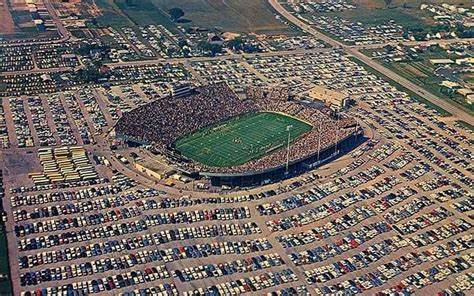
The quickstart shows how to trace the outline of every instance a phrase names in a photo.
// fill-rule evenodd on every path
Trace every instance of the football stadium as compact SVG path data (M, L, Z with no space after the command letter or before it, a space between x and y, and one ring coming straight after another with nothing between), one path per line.
M124 114L114 127L116 137L129 143L149 145L155 153L162 155L171 161L177 169L186 174L195 177L203 176L211 179L212 184L218 186L224 185L245 187L277 181L307 171L352 149L357 145L358 126L353 118L344 115L334 119L325 112L289 99L288 90L279 88L265 89L249 87L245 95L239 96L224 83L199 87L184 95L176 96L168 96L139 107Z

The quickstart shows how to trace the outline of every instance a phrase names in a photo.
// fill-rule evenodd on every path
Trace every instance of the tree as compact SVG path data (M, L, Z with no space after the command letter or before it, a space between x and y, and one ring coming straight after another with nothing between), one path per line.
M103 78L107 78L111 75L107 73L103 74L98 71L98 69L97 64L81 69L79 69L76 74L76 78L80 81L83 81L87 83L95 83L99 82L99 80Z
M416 33L415 31L413 35L415 39L415 40L419 41L423 41L427 39L426 36L427 33L423 31L416 31Z
M168 12L170 16L173 21L176 21L185 15L185 13L181 8L175 7L176 8L171 8Z
M210 47L209 48L209 43L203 40L201 40L197 43L197 47L201 50L208 51Z
M178 41L178 45L181 49L182 48L188 45L187 41L183 39L182 39Z
M387 45L383 47L385 48L384 49L388 52L390 52L394 51L395 48L391 45Z
M392 1L393 0L385 0L386 7L389 7L391 5Z
M461 38L473 38L474 36L474 29L472 28L466 28L461 24L457 24L456 27L456 34Z
M187 47L182 48L182 52L185 57L188 57L191 52L190 48L186 46Z
M239 50L241 49L243 44L243 40L241 38L237 37L228 42L227 46L232 49L235 50Z
M217 54L217 53L221 53L222 51L222 46L217 44L211 44L210 49L213 56Z
M244 52L248 53L252 53L259 52L261 51L259 46L257 45L247 44L245 45L244 46Z
M439 32L449 32L450 28L451 27L447 24L437 24L437 25L431 28L432 33L435 34Z
M211 44L205 41L199 41L197 45L199 49L204 50L202 51L210 52L212 56L214 56L218 53L221 53L222 51L222 46L221 46L217 44Z

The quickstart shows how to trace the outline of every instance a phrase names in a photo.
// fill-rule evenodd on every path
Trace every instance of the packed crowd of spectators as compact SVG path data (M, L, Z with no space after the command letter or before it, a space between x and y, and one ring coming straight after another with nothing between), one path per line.
M149 143L159 151L169 151L175 141L206 126L220 122L243 113L265 111L283 113L297 118L313 126L312 130L302 135L292 143L289 156L290 163L317 153L319 147L322 151L350 135L354 132L355 120L344 116L335 121L320 111L288 100L288 91L284 89L259 90L254 88L247 90L245 100L239 97L224 83L205 86L196 89L194 93L184 98L167 97L140 107L124 115L117 123L115 128L117 135L133 140ZM262 157L234 167L211 167L195 162L185 164L197 170L211 172L237 172L258 171L282 165L286 157L286 149L280 149Z
M256 106L250 102L239 98L226 84L216 84L198 88L195 93L183 98L166 97L140 107L130 112L123 114L123 117L116 123L116 133L137 140L150 143L158 148L163 149L171 146L176 140L201 128L227 119L234 116L252 111L256 111Z

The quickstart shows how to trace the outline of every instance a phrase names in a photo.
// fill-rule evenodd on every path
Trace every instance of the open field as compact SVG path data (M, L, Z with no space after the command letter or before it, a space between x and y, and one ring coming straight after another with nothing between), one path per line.
M183 18L190 22L178 24L184 26L198 26L210 28L219 27L226 31L247 32L276 32L289 31L290 29L275 18L271 8L265 0L235 0L231 1L221 0L216 1L204 0L174 1L176 0L151 0L135 1L134 6L127 6L124 0L114 0L118 7L139 25L156 24L161 24L165 25L170 22L167 12L172 8L177 7L181 8L185 13Z
M285 147L288 135L287 126L292 126L290 136L292 141L313 128L310 125L291 117L276 113L264 112L259 113L252 113L234 118L222 124L206 128L176 142L176 149L187 157L209 166L224 167L239 165L260 157L272 151Z
M161 24L169 29L175 28L176 26L170 19L167 13L159 8L153 4L151 0L147 0L135 1L133 5L127 5L125 0L114 0L115 5L131 20L137 25L141 26Z
M413 30L428 30L436 24L431 13L420 9L420 4L450 4L467 7L472 6L472 1L460 0L432 0L428 1L424 0L392 0L388 1L384 0L351 0L350 2L356 5L357 9L353 10L349 10L336 14L354 22L360 22L369 25L376 25L387 21L388 20L393 20L405 28Z
M119 8L110 0L97 0L96 3L101 10L102 15L97 18L97 22L99 26L105 26L103 27L109 26L119 28L132 25L130 21L127 16L120 12Z
M397 24L401 25L405 28L412 29L426 29L434 24L432 19L423 11L419 10L419 7L413 8L401 8L379 9L375 9L363 7L358 7L357 9L351 10L345 10L344 12L322 13L320 15L341 17L350 21L357 23L359 22L365 25L377 25L388 22L390 20L394 20Z
M417 77L426 78L428 75L423 72L423 71L417 68L417 67L410 64L404 63L402 67L412 75L416 76Z

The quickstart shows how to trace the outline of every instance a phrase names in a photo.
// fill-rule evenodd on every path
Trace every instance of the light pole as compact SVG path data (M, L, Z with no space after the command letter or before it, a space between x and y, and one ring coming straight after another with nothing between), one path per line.
M320 151L321 143L322 127L322 120L320 120L319 132L318 141L318 145L317 158L318 163L320 159Z
M336 130L335 147L335 155L337 152L337 148L339 133L339 115L337 112L336 117Z
M286 129L288 132L287 150L286 169L286 174L288 174L289 161L290 145L290 138L292 125L288 125L286 128Z
M359 122L357 118L356 119L355 135L355 143L357 143L357 139L359 126Z

